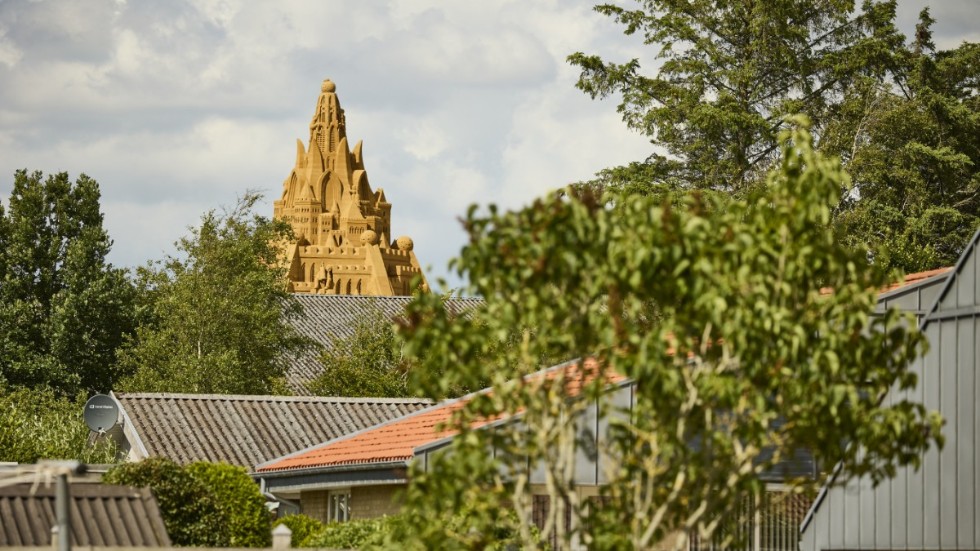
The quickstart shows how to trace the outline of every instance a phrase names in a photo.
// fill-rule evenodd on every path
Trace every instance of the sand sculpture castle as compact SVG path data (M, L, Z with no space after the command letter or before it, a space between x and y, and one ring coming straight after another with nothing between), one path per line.
M295 166L284 182L282 196L274 202L274 217L291 223L297 241L287 245L286 251L292 292L303 293L390 296L411 294L413 277L422 273L413 251L413 241L405 235L391 242L391 207L382 188L372 191L365 169L361 141L350 151L346 134L345 116L332 81L324 80L311 123L308 148L298 139Z

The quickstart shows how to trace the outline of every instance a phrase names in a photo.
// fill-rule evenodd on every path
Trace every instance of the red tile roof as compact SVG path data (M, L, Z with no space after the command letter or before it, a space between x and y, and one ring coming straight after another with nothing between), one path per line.
M417 447L454 435L459 431L452 428L442 428L455 412L463 408L475 394L432 407L365 430L347 437L338 438L307 450L258 466L255 471L259 473L297 469L317 468L341 465L406 461L412 458ZM577 362L571 362L528 376L528 380L543 378L550 381L560 374L565 374L565 393L570 396L578 395L585 381L590 380L596 375L597 363L589 359L583 371ZM612 384L622 381L625 377L610 373L605 375L607 382ZM498 419L480 419L472 424L470 428L479 428Z
M882 294L889 292L911 285L938 275L946 273L952 270L954 267L945 267L936 269L914 273L906 275L903 280L895 283L879 291L879 293Z
M258 466L255 471L259 473L355 464L407 461L414 456L414 450L421 446L456 434L457 430L440 428L448 422L454 413L465 406L472 396L444 403L364 430L349 436L335 439L309 449ZM565 391L570 397L579 393L585 381L590 380L596 375L597 365L594 361L586 361L586 370L580 370L578 363L572 362L530 375L529 379L541 378L552 379L563 372L566 376ZM883 289L881 293L892 291L952 270L948 267L906 275L903 280ZM626 378L613 373L605 373L606 381L612 385ZM497 419L485 419L473 423L472 428L479 428Z
M930 278L947 272L953 269L952 267L945 267L932 270L924 271L905 275L903 279L878 290L879 295L891 292L920 282ZM828 295L833 292L833 288L829 287L825 287L820 290L821 295Z

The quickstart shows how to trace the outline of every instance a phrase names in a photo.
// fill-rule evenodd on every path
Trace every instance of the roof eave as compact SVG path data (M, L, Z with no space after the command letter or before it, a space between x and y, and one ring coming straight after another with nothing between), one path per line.
M392 468L407 467L410 459L405 459L401 460L391 460L361 463L344 463L313 467L291 468L268 471L255 471L249 474L254 478L283 478L314 475L341 472L350 472L374 470Z

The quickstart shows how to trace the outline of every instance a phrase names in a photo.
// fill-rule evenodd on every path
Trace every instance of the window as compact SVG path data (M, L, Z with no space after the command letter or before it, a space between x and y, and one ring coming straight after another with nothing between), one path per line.
M350 520L350 490L342 490L340 491L331 491L328 495L328 511L327 520L334 522L346 522Z

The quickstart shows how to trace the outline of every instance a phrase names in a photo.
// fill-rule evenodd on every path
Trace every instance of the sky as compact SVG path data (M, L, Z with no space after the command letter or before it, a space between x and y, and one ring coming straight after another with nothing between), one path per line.
M653 151L647 138L629 131L616 113L616 99L594 101L573 86L579 73L564 60L572 52L596 53L615 61L650 58L652 49L622 34L614 22L592 11L591 2L566 0L258 0L0 0L0 198L7 203L16 169L88 174L100 183L105 225L115 243L109 260L118 266L136 266L174 252L173 244L206 211L231 205L249 189L265 193L257 211L268 216L294 163L296 138L306 142L322 79L331 78L346 114L348 140L363 140L366 169L373 188L383 187L392 207L392 236L409 235L431 283L442 277L459 284L446 265L465 243L458 219L472 203L517 208L545 192L590 177L600 169L644 158ZM964 40L980 42L980 0L935 0L931 3L938 47L954 47ZM899 25L910 32L924 0L899 0Z

